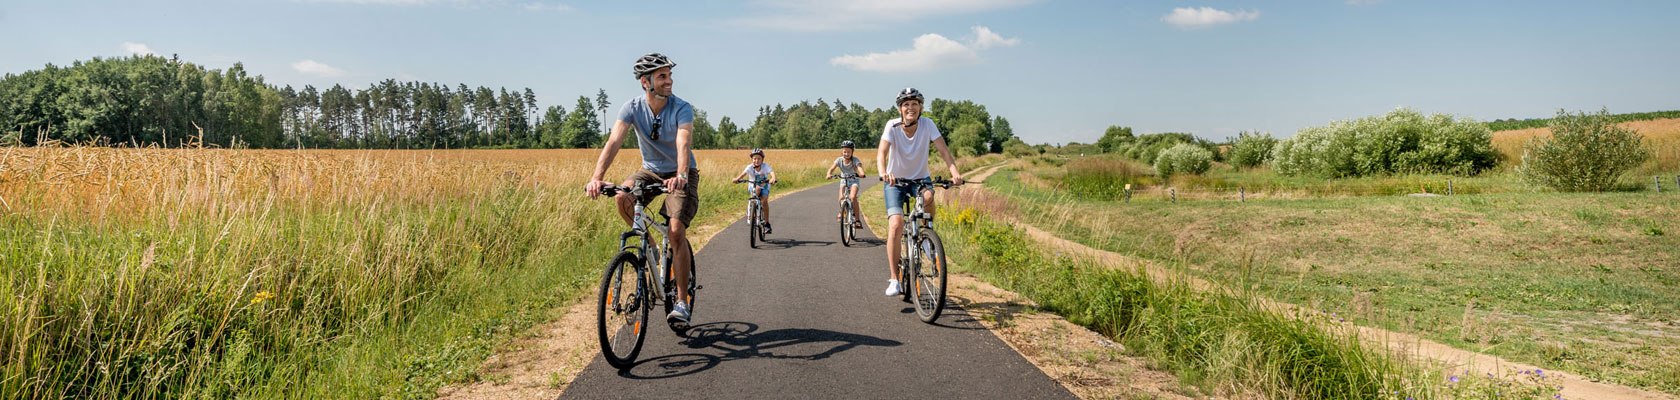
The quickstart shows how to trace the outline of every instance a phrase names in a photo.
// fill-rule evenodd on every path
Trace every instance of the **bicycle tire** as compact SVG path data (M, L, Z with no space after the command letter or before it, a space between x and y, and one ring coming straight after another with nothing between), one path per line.
M911 238L907 235L901 241L901 254L899 264L900 300L909 304L912 300L911 292L909 287L912 283L912 272L916 266L917 259L909 257L904 257L909 250L909 246L913 245Z
M941 239L932 228L922 228L919 246L920 259L916 261L915 282L913 286L917 297L915 303L918 316L923 322L932 323L940 317L947 300L947 267Z
M612 367L622 370L632 367L644 344L648 314L651 305L647 296L650 292L646 280L635 266L641 265L642 259L633 252L621 252L605 267L597 297L597 335L603 356ZM608 316L609 311L615 315L628 317L623 324L613 324L610 335ZM635 287L627 293L623 284L631 282ZM633 336L627 338L618 337L627 333ZM630 332L623 331L628 325Z
M748 228L749 246L756 249L759 238L757 233L759 228L758 209L757 204L749 204L749 212L747 216L749 224Z
M842 217L840 219L840 233L841 241L844 247L850 247L851 243L853 239L851 229L852 219L851 210L852 206L849 200L843 200L841 208Z

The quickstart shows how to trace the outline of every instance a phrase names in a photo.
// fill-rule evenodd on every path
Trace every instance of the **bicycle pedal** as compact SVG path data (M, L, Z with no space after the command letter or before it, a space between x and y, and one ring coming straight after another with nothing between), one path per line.
M702 285L698 285L692 290L694 291L698 291L704 288L704 286Z

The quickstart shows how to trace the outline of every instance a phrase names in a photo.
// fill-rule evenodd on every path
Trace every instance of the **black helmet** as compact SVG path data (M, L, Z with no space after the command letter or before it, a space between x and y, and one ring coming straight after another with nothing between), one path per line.
M764 151L760 148L753 148L749 154L749 158L755 155L759 156L763 156L764 155Z
M639 79L649 74L658 69L668 67L674 68L677 65L667 57L659 53L649 53L639 58L633 65L633 71L636 78Z
M918 90L912 87L909 87L902 90L897 96L895 102L895 107L902 104L905 100L914 99L920 102L923 102L924 97Z
M849 140L845 140L841 143L840 147L843 148L855 148L854 143L853 141Z

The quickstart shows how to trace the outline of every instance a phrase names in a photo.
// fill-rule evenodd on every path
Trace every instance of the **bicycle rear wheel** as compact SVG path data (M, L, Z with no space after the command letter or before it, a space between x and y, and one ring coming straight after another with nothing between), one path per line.
M650 304L647 296L651 295L651 290L637 268L643 262L640 257L630 252L621 252L606 267L599 287L597 313L598 338L604 358L614 367L622 370L633 366L644 342L646 325Z
M688 251L689 255L688 274L689 278L688 287L689 299L688 304L691 318L694 313L698 299L698 291L700 287L698 283L697 274L697 269L694 267L697 262L694 257L692 243ZM676 297L674 290L671 297L665 301L664 311L667 315L673 310ZM692 318L688 326L680 326L672 324L670 327L676 334L683 335L692 324ZM667 274L669 281L665 283L672 288L675 283L673 274Z
M939 318L946 303L947 272L946 261L941 239L932 228L921 228L921 238L917 244L919 252L912 289L915 293L915 307L918 315L923 322L931 323Z

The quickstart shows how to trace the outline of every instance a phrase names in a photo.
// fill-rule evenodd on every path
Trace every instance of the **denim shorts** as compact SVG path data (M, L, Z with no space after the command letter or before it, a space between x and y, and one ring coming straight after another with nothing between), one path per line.
M889 217L893 215L907 215L905 211L906 207L915 204L910 196L919 195L923 190L931 186L932 182L930 178L925 178L896 185L883 185L883 189L887 213Z
M770 184L766 183L761 185L748 185L747 191L750 197L755 195L761 197L767 200L770 194ZM757 186L755 191L753 186Z

